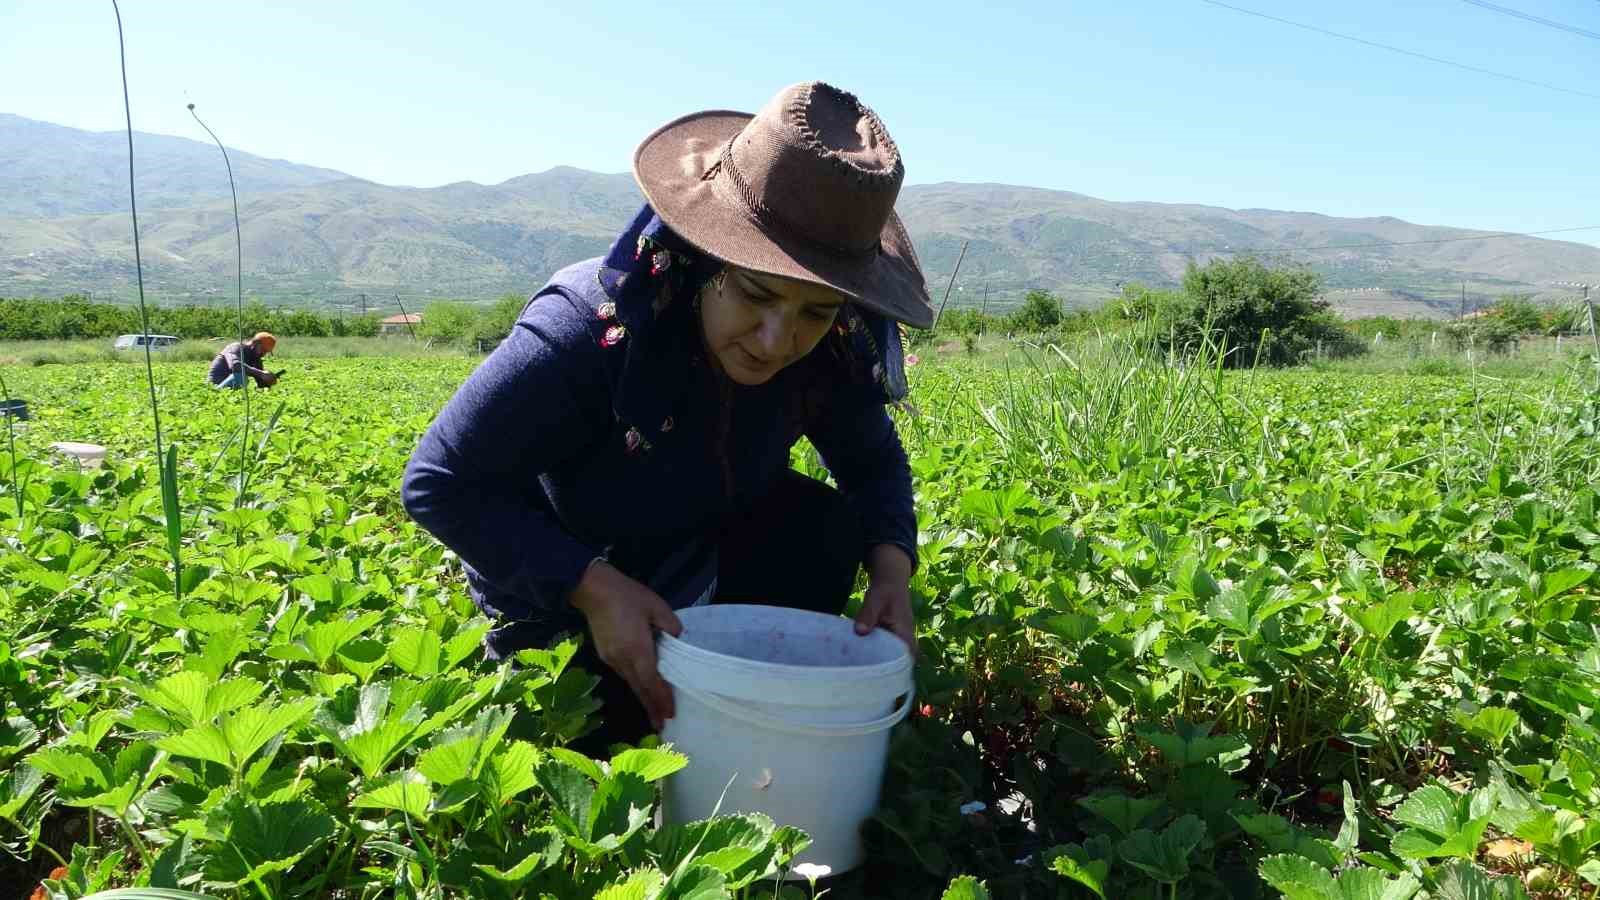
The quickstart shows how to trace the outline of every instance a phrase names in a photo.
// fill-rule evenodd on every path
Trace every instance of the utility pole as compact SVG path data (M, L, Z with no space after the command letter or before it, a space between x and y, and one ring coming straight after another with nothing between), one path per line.
M406 325L412 340L416 342L416 335L412 325L410 315L407 313L398 293L395 293L395 299L401 310L402 318Z
M361 315L364 316L367 314L367 296L364 292L359 294L361 305Z
M1460 319L1465 319L1466 315L1466 298L1465 283L1463 280L1461 287L1460 314Z

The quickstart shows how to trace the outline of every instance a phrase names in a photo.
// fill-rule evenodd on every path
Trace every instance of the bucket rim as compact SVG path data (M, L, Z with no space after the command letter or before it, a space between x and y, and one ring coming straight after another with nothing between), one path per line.
M677 671L674 661L690 662L731 674L751 675L753 668L761 674L802 680L812 685L822 682L832 684L848 683L861 688L864 682L895 680L893 697L905 693L903 681L908 680L914 665L909 650L899 638L881 629L865 635L855 635L852 628L849 635L860 640L890 640L899 652L893 659L878 663L851 665L801 665L771 662L708 650L663 632L658 635L658 661ZM697 610L724 610L755 609L817 620L836 620L848 624L849 620L819 612L756 604L719 604L677 611L681 619L686 614L693 616ZM738 693L727 689L730 685L698 684L701 689L731 695Z

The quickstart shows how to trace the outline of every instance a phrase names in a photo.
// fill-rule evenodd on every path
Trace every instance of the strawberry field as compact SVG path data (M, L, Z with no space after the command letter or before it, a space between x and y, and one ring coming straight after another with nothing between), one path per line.
M770 897L1267 898L1362 900L1600 897L1600 515L1593 372L1584 367L1510 379L1241 372L1169 365L1127 342L992 358L928 360L912 370L916 414L897 414L916 477L920 525L918 710L895 734L881 812L865 829L872 862L826 883L773 886L806 837L758 815L731 816L688 827L655 827L656 785L685 762L669 748L642 746L599 761L563 749L596 713L570 642L495 668L477 650L487 625L466 598L457 561L406 518L397 494L401 470L420 433L474 363L470 360L305 360L275 391L254 393L248 434L238 395L210 391L190 365L157 365L157 398L175 477L162 479L142 373L127 364L7 368L6 389L34 412L0 440L0 896L79 897L129 885L178 889L215 897ZM46 450L59 439L107 445L106 466L84 472ZM796 449L796 467L822 475L809 451Z

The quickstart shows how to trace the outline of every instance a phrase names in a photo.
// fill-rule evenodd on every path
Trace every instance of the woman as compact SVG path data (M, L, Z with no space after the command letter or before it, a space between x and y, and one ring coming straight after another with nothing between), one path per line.
M634 172L648 202L605 257L564 268L530 300L509 336L467 380L428 429L407 468L402 495L409 514L461 557L476 605L497 621L485 644L492 660L546 644L559 632L585 630L589 638L575 661L600 676L601 727L575 746L597 755L613 742L634 743L673 714L672 692L656 671L654 633L682 631L674 610L706 602L753 602L841 613L863 565L869 584L855 630L885 627L915 647L908 583L915 565L916 529L908 463L885 406L905 397L898 322L926 328L934 318L919 265L893 208L904 173L898 151L878 117L847 93L819 82L784 89L756 115L711 110L677 119L648 136L635 153ZM819 449L840 490L788 470L789 449L804 435Z

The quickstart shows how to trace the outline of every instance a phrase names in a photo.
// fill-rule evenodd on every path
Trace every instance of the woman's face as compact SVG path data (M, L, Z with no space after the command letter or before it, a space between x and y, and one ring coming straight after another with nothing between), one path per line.
M722 371L736 383L749 386L764 384L787 366L807 355L826 335L844 301L840 293L823 286L729 267L721 277L712 279L701 296L701 320L706 345Z

